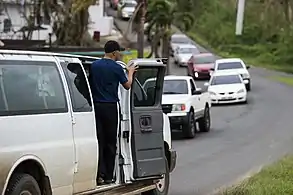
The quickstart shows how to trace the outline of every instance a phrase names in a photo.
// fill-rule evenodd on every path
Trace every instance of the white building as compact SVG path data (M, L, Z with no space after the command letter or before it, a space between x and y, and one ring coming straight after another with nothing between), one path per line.
M18 32L22 27L27 25L27 21L25 17L29 17L33 11L27 6L22 6L21 2L23 3L25 0L2 0L0 3L0 39L22 39L22 33ZM89 11L90 18L89 31L90 35L93 36L94 31L100 31L100 36L105 36L110 35L113 27L113 17L104 16L104 0L97 0L96 5L90 6ZM49 21L42 20L42 27L47 28L44 30L38 30L33 32L32 39L35 40L49 40L49 33L52 33L52 29L51 25ZM26 0L27 5L30 0ZM54 42L54 35L53 40Z

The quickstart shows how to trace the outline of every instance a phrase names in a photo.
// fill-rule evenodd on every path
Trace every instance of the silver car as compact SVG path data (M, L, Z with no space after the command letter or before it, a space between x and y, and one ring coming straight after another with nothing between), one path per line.
M174 52L178 45L187 44L191 44L191 42L190 38L183 34L173 34L171 37L170 44L171 54L172 56Z
M193 54L198 54L200 53L197 47L191 44L181 44L183 45L178 45L174 52L174 59L175 63L179 65L180 66L187 66L187 64L189 60Z

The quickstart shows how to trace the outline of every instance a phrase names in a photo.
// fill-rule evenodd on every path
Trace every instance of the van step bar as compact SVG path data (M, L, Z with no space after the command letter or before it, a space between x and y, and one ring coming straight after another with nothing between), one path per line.
M156 185L152 183L148 183L150 184L132 184L121 186L117 188L111 189L113 190L105 191L100 193L96 193L96 195L136 195L141 193L144 192L152 190L156 188Z

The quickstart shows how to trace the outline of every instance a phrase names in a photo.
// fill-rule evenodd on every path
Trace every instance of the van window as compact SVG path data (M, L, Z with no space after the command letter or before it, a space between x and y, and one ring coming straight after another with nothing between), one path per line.
M139 105L134 105L137 107L150 106L154 106L156 102L156 98L157 94L156 95L157 87L156 82L152 82L152 83L150 86L149 83L151 81L156 80L157 77L159 72L158 73L159 69L153 68L142 68L138 70L135 75L139 83L143 83L143 89L145 92L146 96L145 100L140 102Z
M146 93L137 79L135 79L134 82L132 90L133 90L134 106L137 107L144 105L147 98Z
M87 83L87 79L82 68L80 64L77 63L68 65L68 63L64 62L60 63L65 73L65 75L67 82L69 86L69 90L71 95L71 99L73 106L73 111L76 112L90 112L92 111L91 100L89 89L89 87Z
M0 116L18 115L35 114L55 113L66 112L68 111L66 99L63 86L58 69L54 62L34 61L6 60L2 60L0 66Z

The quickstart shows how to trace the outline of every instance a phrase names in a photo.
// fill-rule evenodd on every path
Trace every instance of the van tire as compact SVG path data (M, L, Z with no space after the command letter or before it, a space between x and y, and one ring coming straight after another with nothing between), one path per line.
M199 126L200 133L201 132L209 132L210 130L211 123L210 112L209 106L206 106L204 112L204 116L198 120Z
M13 176L9 183L8 187L6 191L6 195L18 195L23 194L24 191L26 191L30 193L32 195L41 195L41 191L39 186L35 178L28 174L17 174Z
M168 195L170 182L170 174L169 169L168 162L166 159L166 174L164 176L164 180L163 185L164 183L164 188L160 188L159 185L161 184L156 184L157 186L157 188L146 192L141 193L141 195Z
M184 123L182 128L183 134L185 138L194 138L196 134L196 123L194 115L194 111L192 109L188 114L188 120Z

